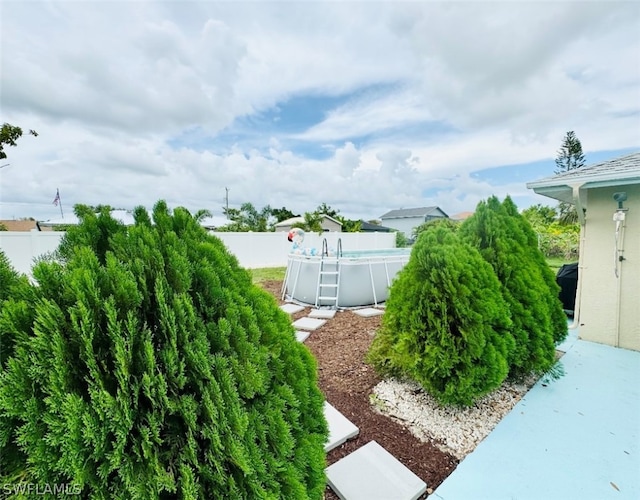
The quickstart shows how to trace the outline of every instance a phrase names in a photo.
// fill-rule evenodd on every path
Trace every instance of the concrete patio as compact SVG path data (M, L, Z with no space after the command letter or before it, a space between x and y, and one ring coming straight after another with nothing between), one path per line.
M457 468L436 490L429 498L448 500L541 500L599 500L603 499L636 500L640 497L640 352L622 349L580 340L575 329L560 348L566 352L562 359L565 375L557 381L539 381L476 449L461 462Z

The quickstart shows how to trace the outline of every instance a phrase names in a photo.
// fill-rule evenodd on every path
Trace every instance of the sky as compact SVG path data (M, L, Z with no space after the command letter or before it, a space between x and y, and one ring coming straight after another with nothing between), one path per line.
M267 205L301 214L326 203L348 219L376 219L391 209L438 206L450 215L472 210L483 198L510 195L521 209L537 203L554 206L556 202L527 190L526 183L554 174L556 154L567 131L576 131L588 165L640 150L640 2L330 1L57 1L3 0L0 4L0 121L39 132L37 137L24 133L16 147L6 147L0 170L0 219L30 217L44 221L60 217L60 206L52 205L58 188L64 213L70 214L74 204L107 204L117 208L151 207L159 198L194 211L205 208L220 216L227 202L232 209L248 201L259 209Z

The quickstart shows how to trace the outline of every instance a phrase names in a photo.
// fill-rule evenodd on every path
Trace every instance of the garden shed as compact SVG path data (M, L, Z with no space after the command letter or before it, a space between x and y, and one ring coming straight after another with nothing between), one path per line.
M576 169L551 177L528 183L527 187L542 195L576 205L581 228L579 267L575 314L574 321L580 328L580 337L586 340L634 350L640 351L640 226L640 151L610 160Z

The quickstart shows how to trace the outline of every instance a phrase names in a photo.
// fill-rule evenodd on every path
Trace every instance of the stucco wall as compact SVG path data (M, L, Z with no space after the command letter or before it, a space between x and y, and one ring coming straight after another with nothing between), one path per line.
M640 351L640 185L623 187L592 189L587 191L587 204L585 242L580 262L581 297L580 312L580 335L582 339ZM625 260L619 263L619 278L615 274L615 263L614 256L616 223L612 220L618 204L613 200L613 194L620 191L626 191L628 198L623 207L628 208L624 225L623 255Z

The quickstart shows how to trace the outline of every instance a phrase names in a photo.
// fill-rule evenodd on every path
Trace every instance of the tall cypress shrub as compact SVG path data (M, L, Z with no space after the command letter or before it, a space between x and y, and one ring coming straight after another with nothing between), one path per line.
M25 327L32 323L33 317L33 311L26 305L32 300L32 289L26 276L21 275L12 268L8 259L4 253L0 250L0 373L3 372L15 350L16 343L20 338ZM24 459L17 442L11 439L13 435L13 430L18 424L17 420L10 417L5 417L0 414L0 483L18 480L23 468L15 463Z
M517 378L530 373L545 373L555 364L555 341L554 304L559 302L558 293L551 288L545 278L545 272L551 272L537 246L537 239L531 229L526 230L528 223L519 213L513 201L508 196L502 203L493 195L487 200L479 203L473 216L466 220L460 229L460 237L477 247L484 258L493 268L502 286L502 293L509 306L512 323L511 334L515 341L515 347L509 359L510 376ZM567 325L565 316L563 326L565 333Z
M475 400L496 388L504 381L508 372L507 360L514 341L508 332L511 325L507 305L501 296L500 285L490 265L486 263L476 249L459 239L453 231L441 225L433 225L422 232L413 248L409 262L398 275L391 288L380 330L376 334L368 355L369 362L382 374L414 379L441 402L470 406Z
M509 216L513 217L518 226L525 236L527 243L526 247L530 260L535 263L547 288L544 298L547 305L551 324L550 326L554 342L558 344L565 340L568 334L568 327L566 314L564 312L562 303L559 298L560 288L556 281L555 275L547 263L543 253L539 248L537 235L528 220L519 213L517 207L509 196L503 202L503 206Z
M2 343L9 339L16 347L0 373L0 433L3 461L2 482L20 481L38 484L75 483L86 498L105 499L322 498L325 484L323 447L328 434L314 360L305 346L296 341L290 320L270 295L252 284L249 275L216 237L208 236L185 209L168 210L164 201L153 207L153 222L143 208L135 210L135 226L124 227L104 212L97 216L81 209L82 225L69 230L60 247L57 259L39 263L32 271L37 282L32 299L5 301L1 313Z
M477 247L484 258L493 268L502 286L502 294L509 306L512 322L511 333L516 343L509 359L510 375L517 378L532 372L543 373L550 369L555 361L555 350L548 296L550 291L544 280L539 262L532 258L531 243L518 220L521 216L516 211L511 215L495 196L479 203L473 216L466 220L460 229L460 235L464 240Z

